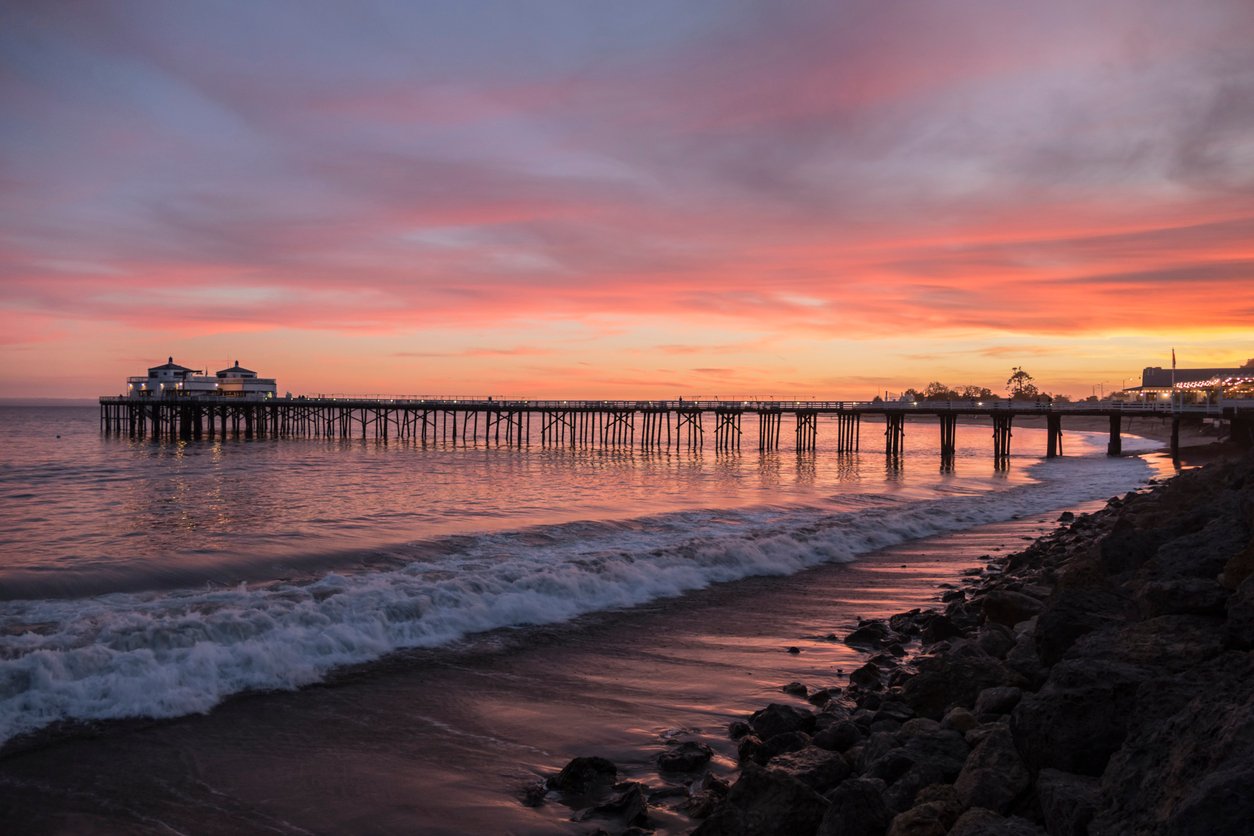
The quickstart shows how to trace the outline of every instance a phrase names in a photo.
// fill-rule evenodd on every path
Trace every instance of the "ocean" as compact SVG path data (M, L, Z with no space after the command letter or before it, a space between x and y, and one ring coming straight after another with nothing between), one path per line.
M1045 430L1016 427L1009 462L994 467L990 426L960 425L953 468L940 468L935 423L908 423L904 456L887 461L876 424L863 422L861 453L834 452L834 425L821 424L815 452L583 450L307 439L158 442L101 436L95 408L0 408L0 747L0 790L27 812L60 798L44 772L66 775L69 761L88 771L64 779L85 809L140 828L152 805L169 807L161 826L195 814L213 793L241 800L232 823L309 833L332 821L376 832L457 832L507 821L509 832L549 832L568 819L520 807L509 791L594 739L631 761L630 745L684 729L720 738L714 723L776 686L786 664L817 678L850 654L821 642L826 629L862 614L926 602L938 583L990 550L1053 525L1049 514L1135 489L1164 467L1149 457L1106 458L1104 435L1067 432L1063 459L1045 460ZM237 774L242 751L288 770L306 770L386 796L369 803L311 790L287 799L274 776L205 791L207 773ZM97 809L84 788L103 738L134 770ZM799 659L778 653L779 631L823 617ZM439 803L400 804L415 775L442 789ZM186 753L162 778L157 752ZM282 748L302 733L321 741L310 750ZM1158 443L1125 436L1124 451L1157 449ZM155 787L182 786L165 802Z

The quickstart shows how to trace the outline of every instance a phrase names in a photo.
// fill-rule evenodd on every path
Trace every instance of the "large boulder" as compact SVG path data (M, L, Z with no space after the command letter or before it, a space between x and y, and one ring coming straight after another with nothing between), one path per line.
M852 778L844 781L826 796L830 804L820 824L817 836L883 836L893 815L883 800L884 785L882 781L865 778Z
M642 827L648 825L648 811L649 807L644 786L637 782L631 782L616 789L620 790L609 801L583 811L575 818L581 822L596 818L607 818L620 820L629 826Z
M996 589L988 592L983 598L981 606L984 617L987 621L1006 626L1011 626L1030 619L1040 614L1044 608L1042 602L1028 595L1018 592L1002 589Z
M975 703L974 710L977 715L988 714L1008 714L1020 700L1022 696L1022 689L1011 686L1001 686L986 689L980 692Z
M1092 777L1071 774L1052 769L1042 769L1038 775L1036 789L1045 827L1052 836L1087 836L1089 825L1100 803L1100 779Z
M1013 804L1029 788L1030 776L1015 747L1014 741L1008 729L1003 726L986 735L971 753L956 781L954 787L964 807L981 807L1003 814L1010 810Z
M865 650L877 650L891 644L903 641L902 637L891 630L889 626L881 621L873 620L860 623L859 627L845 637L845 643L853 647Z
M813 712L792 705L772 703L751 715L749 722L755 733L765 740L782 733L800 731L808 733L814 731L816 718Z
M949 708L956 705L971 706L981 691L987 688L1006 685L1021 686L1028 684L1022 676L972 643L954 643L949 652L942 655L920 658L916 664L919 672L904 684L903 699L918 715L940 720Z
M1104 578L1098 579L1084 577L1082 581L1060 588L1051 599L1046 608L1038 618L1034 637L1037 654L1044 665L1049 666L1058 662L1079 638L1094 631L1123 622L1130 609L1129 603L1124 595L1106 583Z
M816 733L812 740L813 745L832 751L844 752L862 740L864 736L861 727L849 720L839 720Z
M779 770L790 775L817 792L824 793L834 788L852 772L848 762L841 754L811 746L794 752L785 753L771 758L766 765L770 769Z
M947 785L937 784L925 788L919 792L913 807L895 816L890 824L887 836L944 836L957 819L962 810L962 806L953 788Z
M1225 642L1231 647L1244 650L1254 649L1254 574L1243 581L1227 603L1227 617L1224 629Z
M1152 703L1147 692L1141 699L1143 717L1134 722L1121 748L1112 758L1102 778L1103 806L1094 817L1090 832L1158 832L1181 834L1246 832L1254 816L1254 794L1249 792L1254 773L1254 653L1233 650L1161 684L1153 693L1167 693L1161 705Z
M1213 578L1184 577L1145 583L1137 592L1135 597L1142 616L1148 618L1165 615L1191 614L1196 615L1223 615L1230 591Z
M876 756L867 765L865 776L883 780L887 786L885 799L892 811L902 812L914 805L918 792L929 785L952 783L961 771L970 751L961 733L951 730L939 729L929 734L915 734L903 739L898 738L899 744Z
M684 741L675 747L659 754L658 759L658 765L661 770L686 772L701 769L711 758L714 751L706 744L694 741Z
M555 776L547 780L549 788L565 793L576 795L586 795L608 787L616 780L617 768L613 762L601 757L575 757Z
M1111 755L1119 748L1126 734L1128 719L1133 715L1137 688L1150 674L1138 666L1095 660L1073 660L1055 665L1044 687L1037 693L1024 695L1011 716L1011 729L1022 755L1032 770L1048 767L1084 775L1100 775Z
M806 836L816 833L829 807L829 802L802 782L780 770L764 769L751 764L745 767L739 779L731 788L726 798L694 832L692 836Z

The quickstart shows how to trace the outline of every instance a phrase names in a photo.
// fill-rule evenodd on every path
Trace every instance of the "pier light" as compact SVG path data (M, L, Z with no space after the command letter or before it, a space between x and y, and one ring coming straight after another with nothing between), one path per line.
M983 407L983 402L981 401L982 402L977 402L977 406Z

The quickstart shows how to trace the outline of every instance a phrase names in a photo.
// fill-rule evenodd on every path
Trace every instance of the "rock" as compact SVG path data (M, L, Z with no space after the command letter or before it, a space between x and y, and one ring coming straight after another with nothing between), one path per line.
M869 747L863 754L866 761L865 776L883 780L887 786L885 801L894 812L902 812L913 806L918 791L932 784L951 783L960 773L970 750L960 733L950 730L939 730L931 734L917 734L909 737L881 754L876 747Z
M895 614L889 618L888 623L891 630L901 636L908 636L917 635L920 631L918 620L921 614L921 609L916 608L907 612Z
M964 734L978 725L978 722L973 714L965 708L960 706L952 709L946 714L941 722L941 727L945 729L951 729Z
M1102 567L1108 575L1114 575L1137 568L1153 557L1167 537L1166 532L1136 529L1127 519L1120 519L1099 543L1099 554Z
M816 717L816 731L821 731L838 722L848 720L851 715L849 707L844 703L834 698L828 701Z
M1037 652L1037 646L1033 635L1022 635L1016 638L1014 647L1004 655L1005 665L1024 678L1030 687L1034 687L1043 682L1048 673Z
M764 741L753 735L743 738L738 749L738 756L741 762L752 762L762 765L777 755L802 749L810 745L810 737L802 732L786 732L774 736Z
M985 595L981 604L983 615L988 621L1011 627L1021 622L1039 615L1045 608L1041 601L1021 593L1005 590L992 590Z
M770 769L778 769L792 776L817 792L823 793L833 788L847 777L851 772L851 767L844 757L837 753L811 746L797 751L779 755L770 759L766 765Z
M579 821L584 821L590 818L613 818L620 819L628 825L645 826L648 822L648 805L643 784L630 782L609 801L582 812L575 819Z
M942 656L920 658L916 663L919 672L904 685L904 701L919 715L939 720L950 707L956 705L971 705L979 692L986 688L1004 685L1023 686L1026 682L1023 677L972 644L960 644Z
M704 819L712 814L722 800L709 792L700 792L693 795L686 805L681 808L691 819Z
M882 797L884 786L882 781L863 778L852 778L844 781L826 796L830 804L818 830L818 836L883 836L892 816Z
M1018 703L1022 695L1022 689L1011 686L1000 686L982 690L976 700L974 710L976 715L991 714L1009 714Z
M859 649L868 650L877 650L888 644L902 640L886 624L880 621L866 621L844 638L846 644Z
M873 663L869 662L854 671L849 675L850 682L862 688L869 689L877 689L882 687L880 668Z
M1149 683L1139 695L1138 715L1125 723L1129 733L1102 775L1102 804L1091 823L1090 832L1154 832L1190 834L1246 832L1254 816L1254 796L1248 789L1254 777L1254 653L1231 651L1179 675L1176 679ZM1179 690L1160 706L1151 700L1159 694Z
M1009 730L1003 727L988 734L971 753L954 785L956 791L964 807L981 807L1003 814L1008 811L1013 803L1029 786L1030 776L1017 751Z
M1009 628L1004 625L990 622L981 627L976 639L977 646L987 654L996 658L1004 658L1015 647L1016 638Z
M1086 660L1135 665L1150 674L1183 671L1202 661L1215 657L1223 651L1223 625L1218 619L1204 616L1172 615L1136 621L1088 635L1077 641L1067 658L1081 664Z
M614 783L617 775L617 767L605 757L575 757L564 767L558 775L548 779L548 786L552 789L576 795L586 795L598 789L606 788Z
M914 711L905 703L895 699L883 699L876 710L875 719L892 719L903 723L915 717Z
M1232 556L1225 564L1220 577L1221 583L1227 588L1233 590L1237 589L1250 577L1254 576L1254 540L1251 540L1250 544L1242 551Z
M734 720L729 724L728 731L729 737L735 741L752 733L753 729L749 723L743 720Z
M701 780L699 786L700 790L712 793L719 798L725 797L730 789L730 783L726 780L707 771Z
M786 652L793 655L797 655L801 653L801 651L798 647L794 646L789 646L791 647L786 648Z
M901 743L912 736L929 736L934 735L941 730L941 724L937 721L927 718L913 718L904 723L898 731L897 738Z
M1241 583L1236 592L1232 595L1227 604L1227 617L1224 630L1225 643L1230 647L1246 650L1254 648L1254 574Z
M820 708L826 705L839 693L839 689L836 690L836 694L831 693L833 689L819 689L805 697L810 704Z
M959 816L962 806L953 788L947 785L937 784L925 788L920 791L912 808L894 817L888 831L888 836L944 836Z
M764 743L757 735L749 734L739 739L737 750L737 755L739 763L753 762L764 763L769 758L763 751Z
M712 749L706 744L694 741L686 741L671 749L660 753L658 757L658 765L661 770L687 772L699 770L707 764L713 755Z
M1072 523L1075 519L1075 514L1070 511L1065 511L1058 517L1058 522L1065 523Z
M731 788L726 798L694 832L692 836L793 836L815 833L829 807L829 802L797 779L779 770L763 769L749 764Z
M1039 660L1048 666L1057 663L1079 638L1093 631L1122 622L1130 608L1124 596L1107 586L1104 580L1087 579L1077 585L1060 588L1051 599L1045 611L1039 616L1034 637Z
M816 733L812 740L813 745L832 751L843 752L863 739L862 729L856 724L848 720L841 720Z
M1087 836L1088 826L1094 815L1100 799L1100 780L1096 778L1071 774L1052 769L1042 769L1037 777L1036 790L1046 830L1053 836Z
M945 640L961 636L962 631L949 616L942 614L932 614L923 624L920 633L922 643L926 646L930 646Z
M974 807L959 817L949 832L949 836L1046 836L1046 832L1036 825L1020 817L1006 818L989 810Z
M795 706L771 702L766 708L754 713L748 721L756 734L765 740L782 733L796 731L812 732L815 726L815 715L811 712Z
M1214 579L1200 578L1178 578L1169 580L1146 583L1138 592L1135 599L1143 617L1149 618L1158 616L1178 614L1223 615L1230 592Z
M1084 775L1101 775L1110 756L1118 749L1126 734L1126 724L1134 709L1137 686L1149 676L1144 669L1126 664L1088 660L1068 660L1055 665L1044 687L1037 694L1025 694L1011 716L1011 729L1030 768L1037 769L1048 767Z
M806 686L798 682L791 682L781 687L781 691L787 694L805 699L808 693Z
M521 801L524 806L531 807L537 807L542 806L545 802L548 789L548 785L547 781L541 780L523 787L521 795Z
M897 815L892 819L886 836L945 836L949 829L948 823L944 820L942 811L936 805L923 803Z

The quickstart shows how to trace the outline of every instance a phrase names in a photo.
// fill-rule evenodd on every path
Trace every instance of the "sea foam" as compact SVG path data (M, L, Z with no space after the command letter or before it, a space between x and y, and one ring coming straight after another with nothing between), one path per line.
M1068 458L1033 466L1034 482L992 492L913 501L871 496L842 509L803 507L674 513L624 522L573 523L536 530L457 538L457 544L393 569L327 575L314 582L217 589L114 594L82 600L35 600L0 603L0 743L57 721L176 716L207 711L230 694L259 689L293 689L318 681L336 667L373 660L399 649L444 645L473 633L505 627L562 622L590 612L618 609L749 576L790 574L820 563L847 561L880 548L916 538L1059 508L1133 488L1150 474L1140 459Z

